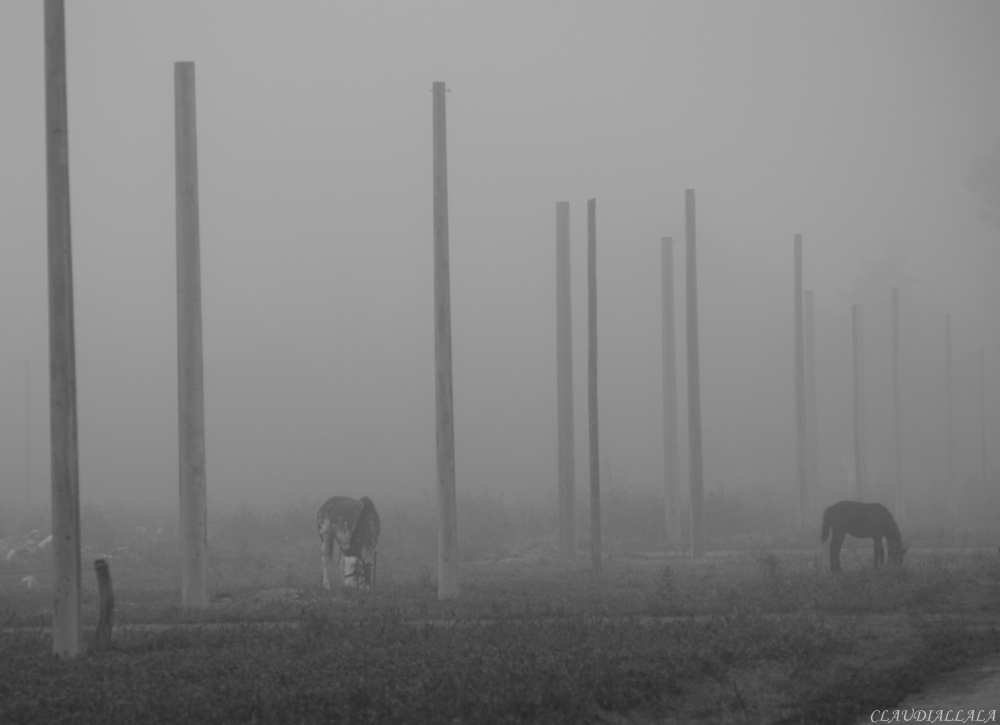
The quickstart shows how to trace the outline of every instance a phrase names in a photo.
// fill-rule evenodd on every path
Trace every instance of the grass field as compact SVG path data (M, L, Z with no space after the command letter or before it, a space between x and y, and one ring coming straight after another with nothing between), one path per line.
M465 549L459 600L436 600L433 526L419 506L385 507L375 590L331 595L319 586L319 560L310 505L273 514L244 510L213 521L209 610L180 610L175 540L149 520L141 531L123 516L102 528L92 520L88 560L109 550L117 603L113 648L66 661L51 657L47 629L51 590L45 585L44 562L15 560L0 570L0 648L0 723L114 723L549 722L582 723L706 722L843 723L896 703L902 696L973 656L1000 650L1000 556L995 549L923 547L912 541L903 570L871 570L871 546L843 551L844 576L829 575L825 552L811 534L809 550L780 550L759 537L739 539L747 548L711 554L702 561L632 550L617 539L598 582L591 577L586 556L569 563L553 557L554 544L529 514L506 511L506 528L487 529L497 510L476 513L467 501L466 521L484 517L472 555ZM93 572L85 572L85 622L94 624L96 593ZM40 584L27 589L20 581L35 566Z

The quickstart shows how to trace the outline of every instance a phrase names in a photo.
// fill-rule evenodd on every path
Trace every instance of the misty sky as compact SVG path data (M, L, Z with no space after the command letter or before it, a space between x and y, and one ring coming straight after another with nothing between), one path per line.
M1000 439L1000 233L983 222L967 181L974 160L1000 144L1000 2L537 3L113 2L67 2L70 175L75 284L81 499L103 505L177 504L177 451L173 63L196 63L209 506L430 490L435 480L432 292L431 83L446 80L457 472L458 490L556 499L555 202L570 200L579 501L586 489L585 200L597 198L602 463L607 483L653 488L662 485L659 238L684 239L683 189L697 190L705 486L795 488L792 334L792 237L804 234L806 288L816 290L822 475L832 497L846 498L850 437L850 304L865 303L873 447L885 437L889 291L898 285L903 299L907 474L922 479L940 474L943 317L953 314L960 464L972 472L978 464L978 347L987 349L991 440ZM0 17L0 501L23 501L26 475L26 366L30 376L32 501L47 506L49 473L44 114L42 2L2 2Z

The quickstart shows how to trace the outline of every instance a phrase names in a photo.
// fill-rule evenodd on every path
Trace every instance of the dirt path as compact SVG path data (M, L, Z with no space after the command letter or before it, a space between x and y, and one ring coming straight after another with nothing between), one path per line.
M932 722L931 712L943 711L943 715L939 720L936 714L933 721L949 721L947 713L952 710L951 722L978 722L997 721L995 714L990 721L990 711L1000 712L1000 655L996 654L974 660L970 664L947 674L923 692L910 695L893 708L860 718L857 723L886 722L892 721L893 713L898 710L900 714L894 721L904 722L904 712L909 721L921 721L913 717L914 711L924 711L923 722ZM970 711L975 711L976 715L970 715Z

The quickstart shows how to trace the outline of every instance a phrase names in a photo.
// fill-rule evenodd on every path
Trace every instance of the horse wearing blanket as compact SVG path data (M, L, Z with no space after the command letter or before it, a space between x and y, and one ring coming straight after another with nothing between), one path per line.
M343 586L369 588L375 581L376 547L380 529L379 517L372 502L365 496L358 500L342 496L335 496L326 501L319 510L317 520L321 548L323 587L329 590L335 577L331 572L335 560L339 565Z
M881 539L886 538L888 546L888 560L891 565L901 566L906 548L902 547L901 533L891 514L884 505L877 503L867 503L845 500L827 507L824 512L821 536L821 541L825 542L832 532L829 551L831 572L840 574L840 549L847 534L857 538L874 538L874 567L878 568L884 562L885 554Z

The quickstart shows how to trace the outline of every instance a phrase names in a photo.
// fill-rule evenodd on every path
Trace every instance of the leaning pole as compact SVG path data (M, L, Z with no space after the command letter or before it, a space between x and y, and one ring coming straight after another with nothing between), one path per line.
M596 271L596 199L590 199L588 204L588 371L589 431L590 485L591 533L591 547L592 571L595 575L600 573L601 543L600 498L597 363L597 294Z
M433 216L434 224L435 324L436 404L437 490L439 525L438 599L457 598L459 589L458 572L457 518L455 462L451 338L449 250L448 223L445 88L445 82L433 82Z
M52 632L53 654L69 657L77 655L81 648L81 574L75 356L69 186L65 19L63 0L46 0L44 8L48 257L51 465L51 518L53 555L54 597Z
M178 382L179 434L179 521L181 564L181 597L183 607L202 608L208 606L207 577L207 524L201 296L195 90L195 70L193 62L177 62L174 67L175 93L176 224L177 264Z
M665 542L668 549L680 545L681 524L680 519L681 497L680 493L677 398L676 347L673 269L673 239L665 236L661 241L661 307L662 329L662 365L664 457L665 515Z
M695 204L695 190L687 189L685 195L686 241L687 343L688 387L689 455L691 511L691 556L696 559L703 558L705 551L703 509L703 473L701 423L699 353L698 340Z
M807 453L805 361L803 290L802 234L794 234L794 327L795 402L797 473L799 493L799 528L803 528L806 524L808 500L807 481Z
M558 512L560 543L560 555L564 558L574 558L576 553L575 512L575 459L572 354L572 332L569 218L569 202L556 202L556 329L558 453Z

